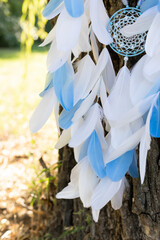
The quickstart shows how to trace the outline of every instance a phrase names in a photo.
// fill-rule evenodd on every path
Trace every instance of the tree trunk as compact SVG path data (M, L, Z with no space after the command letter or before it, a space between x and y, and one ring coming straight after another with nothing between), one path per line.
M160 140L152 139L151 149L148 154L147 166L147 170L144 184L142 186L139 179L131 179L131 177L127 176L129 186L124 195L123 205L121 209L116 211L112 209L110 204L107 204L101 211L98 223L94 223L89 209L84 209L80 201L81 200L56 200L53 221L50 227L50 231L54 239L75 240L123 240L160 240L160 161L160 152L159 148ZM66 147L60 151L59 157L59 161L63 163L59 170L58 177L58 191L62 190L68 183L71 170L75 163L73 156L72 150ZM110 16L123 6L120 0L104 0L106 8ZM110 52L116 71L119 70L123 63L122 58L108 48ZM134 58L130 60L129 65L131 66L138 60ZM133 0L129 2L131 6L136 6L137 0Z

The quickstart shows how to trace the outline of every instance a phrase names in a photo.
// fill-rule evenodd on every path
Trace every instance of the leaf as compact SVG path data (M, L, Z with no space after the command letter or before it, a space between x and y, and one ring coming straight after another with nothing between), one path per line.
M125 153L121 156L114 160L106 164L106 175L110 180L115 181L119 181L124 177L128 170L131 164L133 159L134 151L132 150Z
M90 137L88 148L88 153L87 151L88 158L92 167L92 168L96 174L99 178L104 178L106 176L104 163L102 150L100 142L97 135L96 131L94 130Z
M64 0L65 6L67 10L71 17L76 18L81 16L82 14L83 16L84 10L84 0L75 0L77 1L73 0Z

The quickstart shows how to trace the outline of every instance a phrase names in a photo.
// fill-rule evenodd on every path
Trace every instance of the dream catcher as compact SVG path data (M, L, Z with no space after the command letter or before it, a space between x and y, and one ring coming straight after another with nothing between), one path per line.
M33 133L37 132L46 122L54 109L57 121L57 127L63 130L56 145L57 150L68 144L74 150L74 154L77 164L72 170L69 184L56 197L70 199L80 197L84 207L91 207L94 220L98 221L100 211L110 200L114 210L121 207L124 190L127 185L126 172L134 178L138 176L136 151L139 144L139 161L141 182L144 182L147 152L150 148L151 136L160 137L160 98L159 94L160 86L160 29L158 25L160 21L160 4L158 0L139 1L136 8L130 7L126 1L122 1L126 7L118 11L109 19L102 0L51 0L43 11L44 18L50 19L59 15L55 26L41 45L51 44L47 61L48 73L44 90L39 94L42 98L30 121L30 128ZM124 65L116 76L108 50L104 47L99 55L97 41L104 45L109 45L116 52L124 57ZM129 57L133 57L145 51L145 55L137 62L131 71L127 67L127 61ZM76 61L82 51L86 53L80 61ZM64 108L59 116L59 104ZM94 59L89 56L91 51ZM70 59L72 53L74 58Z

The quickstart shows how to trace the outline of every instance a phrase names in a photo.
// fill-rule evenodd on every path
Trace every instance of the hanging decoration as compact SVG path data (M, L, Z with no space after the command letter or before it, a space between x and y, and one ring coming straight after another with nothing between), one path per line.
M58 130L62 128L62 133L55 147L59 149L68 144L73 149L76 162L76 166L72 169L69 184L60 192L56 196L57 198L72 199L80 197L84 207L91 207L94 221L98 221L100 209L104 207L110 200L113 209L119 209L122 205L123 194L127 186L126 173L134 178L138 177L140 172L141 183L144 183L147 153L150 148L151 136L160 138L160 108L160 30L159 26L160 20L160 1L140 0L135 8L128 6L127 0L122 0L126 7L115 13L110 19L107 13L102 0L51 0L43 11L44 17L48 19L58 16L56 25L51 31L41 46L50 45L47 62L48 72L44 90L39 94L42 98L30 121L30 128L33 133L37 132L47 121L53 110L56 117ZM106 47L99 53L97 41L104 45L110 45L113 50L124 57L124 65L116 76L110 55ZM145 53L135 65L131 71L127 68L127 61L129 57L141 54L145 49ZM137 153L139 145L139 171L137 167ZM83 51L85 55L79 62L77 59ZM60 104L63 110L59 116L59 109Z

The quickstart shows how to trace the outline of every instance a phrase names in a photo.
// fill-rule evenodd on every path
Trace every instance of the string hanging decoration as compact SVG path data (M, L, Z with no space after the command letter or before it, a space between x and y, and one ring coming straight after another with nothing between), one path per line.
M48 119L53 111L55 112L57 127L63 130L55 147L59 149L67 145L73 149L76 164L71 173L69 184L55 196L59 199L72 199L80 197L84 207L91 207L94 221L98 221L100 210L110 201L113 208L117 210L122 206L123 194L127 185L126 173L135 178L140 177L143 184L145 177L147 153L150 148L151 136L160 138L160 69L159 65L160 59L160 1L146 0L148 1L139 0L136 8L129 7L127 1L123 0L123 4L128 5L109 18L102 0L62 0L58 1L50 0L43 12L44 18L51 19L58 15L56 26L50 32L41 46L51 44L47 60L48 72L44 89L40 94L41 100L30 120L30 129L34 133L41 129ZM116 75L109 52L105 46L110 45L113 50L124 57L125 64ZM132 69L127 68L128 57L138 56L145 48L145 53ZM100 54L97 41L104 46ZM78 58L82 52L87 54L80 60ZM63 111L59 114L59 106L62 105ZM139 145L139 159L136 156ZM97 99L100 99L101 106ZM74 60L70 57L74 55ZM76 63L76 72L74 68ZM139 170L137 165L139 161Z
M114 51L123 56L132 57L136 56L144 52L145 48L145 42L147 34L147 32L142 33L134 35L130 37L127 37L123 35L122 36L121 29L127 25L130 25L134 23L141 14L141 11L137 8L131 7L127 7L122 9L118 11L111 17L107 27L108 32L110 33L113 39L113 41L110 45L110 46Z

